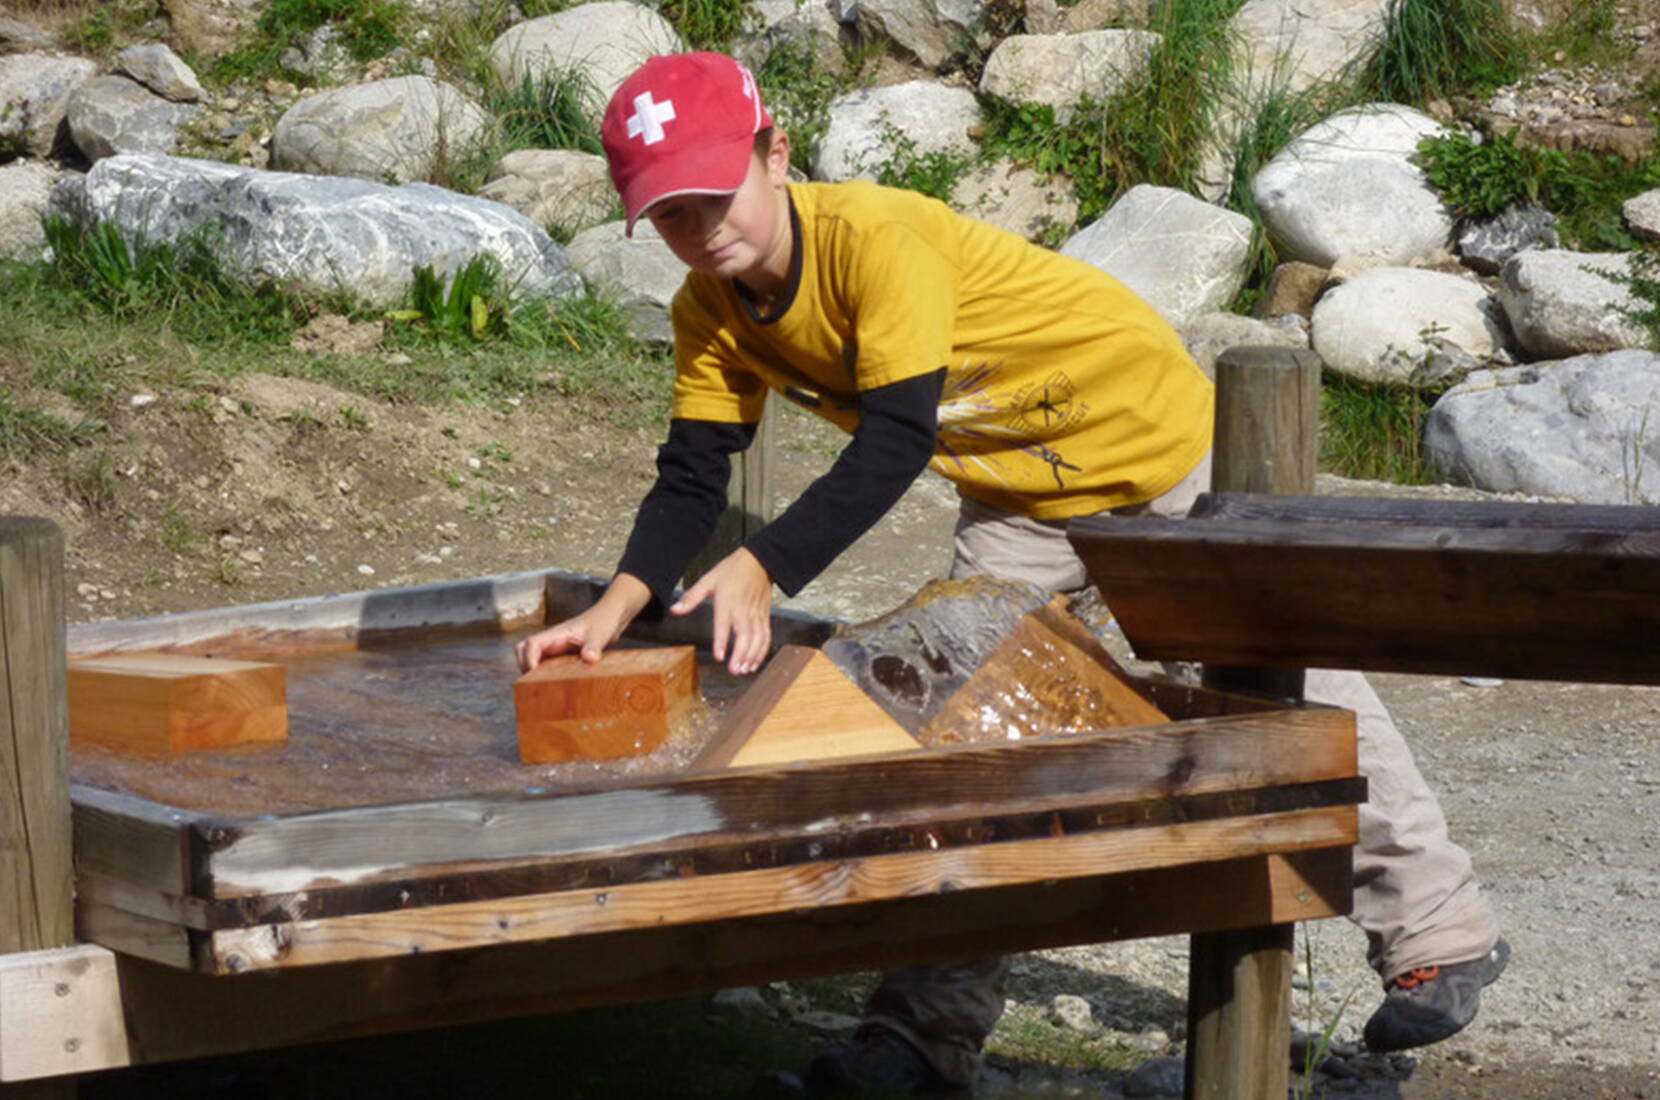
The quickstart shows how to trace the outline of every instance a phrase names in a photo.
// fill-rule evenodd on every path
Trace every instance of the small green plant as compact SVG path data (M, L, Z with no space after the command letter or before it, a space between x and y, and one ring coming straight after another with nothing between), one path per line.
M587 114L585 105L594 102L598 94L589 78L579 70L551 70L523 74L518 83L491 87L485 105L497 120L500 147L496 155L523 148L570 149L599 155L603 151L598 130Z
M1337 1030L1356 992L1352 988L1337 1009L1325 1022L1316 1041L1304 1047L1303 1064L1300 1068L1301 1082L1292 1089L1293 1100L1314 1100L1313 1076L1330 1050ZM1312 1034L1317 1021L1315 1005L1316 981L1311 937L1305 928L1300 931L1303 940L1305 973L1307 980L1306 1016L1308 1034Z
M85 15L66 26L61 35L65 45L86 53L99 53L109 48L114 42L115 33L109 10L104 6L94 8Z
M351 430L358 431L367 431L370 425L367 416L357 406L348 404L343 406L339 410L339 416L344 426Z
M326 25L336 28L339 45L352 59L361 62L384 56L398 46L407 16L402 6L394 0L270 0L256 23L254 37L220 59L215 70L222 80L242 79L281 72L281 54L298 39Z
M1066 122L1059 121L1051 104L1013 104L991 98L982 102L986 135L982 147L989 156L1002 156L1049 177L1060 176L1070 181L1079 204L1078 222L1089 223L1105 212L1116 192L1111 155L1103 138L1106 106L1087 96L1074 108Z
M1496 215L1520 199L1538 203L1543 177L1541 158L1530 158L1518 147L1513 134L1500 134L1480 143L1462 132L1422 139L1413 158L1454 216L1479 220Z
M692 49L728 52L734 39L756 27L759 22L758 15L746 0L663 0L659 11L673 25Z
M972 169L976 157L971 153L948 150L919 151L916 139L902 132L884 117L877 147L886 151L888 158L875 166L878 182L889 186L905 188L948 202L957 183Z
M113 459L107 450L100 448L89 454L70 462L64 473L64 488L67 496L95 516L105 515L112 510L116 500L117 484Z
M444 279L429 266L416 267L409 292L409 308L388 313L388 320L414 324L441 342L464 340L478 341L505 332L511 312L505 291L500 285L500 267L493 257L480 254L456 271L446 287Z
M1614 308L1620 315L1641 328L1645 335L1645 345L1649 350L1660 352L1660 252L1653 247L1644 247L1631 252L1625 270L1617 270L1589 267L1587 270L1626 288L1636 304L1617 303Z
M879 55L880 43L868 44L849 56L838 66L826 65L813 44L785 40L776 44L754 76L776 125L790 134L792 166L807 175L828 125L829 104L844 92L858 85L866 69Z

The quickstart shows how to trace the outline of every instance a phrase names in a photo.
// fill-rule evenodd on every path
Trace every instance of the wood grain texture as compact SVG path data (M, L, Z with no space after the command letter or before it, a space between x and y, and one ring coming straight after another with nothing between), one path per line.
M989 739L1019 740L1048 734L1169 722L1169 717L1130 685L1128 676L1083 623L1067 612L1067 598L1059 597L1025 616L918 734L918 741L930 745Z
M71 940L73 920L68 746L64 680L63 537L57 526L44 518L0 517L0 953L62 946Z
M715 876L698 880L643 883L600 891L589 890L203 933L209 964L218 973L316 965L373 958L775 914L796 909L850 906L890 899L1306 850L1353 845L1358 827L1355 807L1346 806L1111 833L1087 834L943 851L912 852L866 859Z
M651 752L667 737L671 724L684 714L698 694L696 654L692 646L608 650L599 662L590 664L574 654L554 657L521 676L514 685L519 755L524 763L544 763L583 759L611 759Z
M73 660L68 665L69 726L71 739L124 752L161 755L214 749L247 742L281 742L288 736L285 669L279 664L168 654L125 654Z
M101 1070L130 1063L115 957L108 950L88 944L61 948L0 955L0 1084Z
M849 679L847 675L816 648L786 645L776 654L726 716L721 725L692 766L699 769L775 764L918 749L921 745Z
M1284 1047L1290 1024L1293 924L1275 923L1262 926L1194 934L1190 953L1189 1012L1189 1042L1186 1053L1186 1096L1191 1100L1259 1100L1286 1095L1289 1068Z

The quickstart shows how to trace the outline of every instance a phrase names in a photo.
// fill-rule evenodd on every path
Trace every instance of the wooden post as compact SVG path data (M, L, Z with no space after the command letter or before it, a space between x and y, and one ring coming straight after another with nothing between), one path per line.
M71 944L74 932L66 688L66 636L63 607L63 538L58 526L46 519L0 516L0 955ZM0 1100L63 1100L76 1094L72 1079L0 1085Z
M773 477L777 414L775 403L769 394L752 444L736 458L728 488L728 504L708 542L688 566L683 583L690 585L773 518Z
M1286 924L1191 936L1185 1094L1188 1100L1275 1100L1286 1095L1289 1073L1290 984L1294 925ZM1225 350L1216 362L1217 403L1212 490L1308 495L1313 489L1318 437L1320 358L1304 348L1242 347ZM1205 686L1297 702L1302 697L1303 671L1206 667L1203 674Z

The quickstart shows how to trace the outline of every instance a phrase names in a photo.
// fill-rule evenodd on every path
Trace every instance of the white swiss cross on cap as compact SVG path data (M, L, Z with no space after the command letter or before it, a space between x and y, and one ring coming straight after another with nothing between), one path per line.
M647 91L634 97L635 113L626 120L627 135L631 138L642 137L647 146L662 140L665 136L664 123L674 120L676 116L672 99L659 103L654 102L651 93Z

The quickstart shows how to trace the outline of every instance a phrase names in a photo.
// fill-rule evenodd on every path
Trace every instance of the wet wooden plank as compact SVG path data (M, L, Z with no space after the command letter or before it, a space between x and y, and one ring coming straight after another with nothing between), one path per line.
M943 817L939 791L952 791L951 806L1014 805L1057 808L1067 800L1101 802L1353 777L1355 770L1352 713L1314 707L1060 737L1011 745L968 746L790 768L705 773L668 780L530 796L433 801L222 823L206 846L211 898L293 891L409 875L421 866L483 860L565 856L728 835L755 838L807 828L829 831L860 815L897 825Z
M1127 636L1143 658L1242 666L1336 668L1628 683L1660 683L1660 555L1660 531L1651 510L1538 505L1538 525L1514 506L1436 508L1428 501L1406 510L1391 502L1373 512L1351 501L1291 498L1286 518L1274 512L1280 498L1213 502L1214 518L1075 521L1068 532L1096 583L1106 592Z
M678 881L640 883L598 891L587 890L203 933L208 965L217 973L235 973L549 939L748 917L799 909L821 910L891 899L1201 863L1274 853L1349 846L1356 840L1357 817L1353 805L1249 817L1234 817L1137 830L1055 837L942 851L924 851Z

